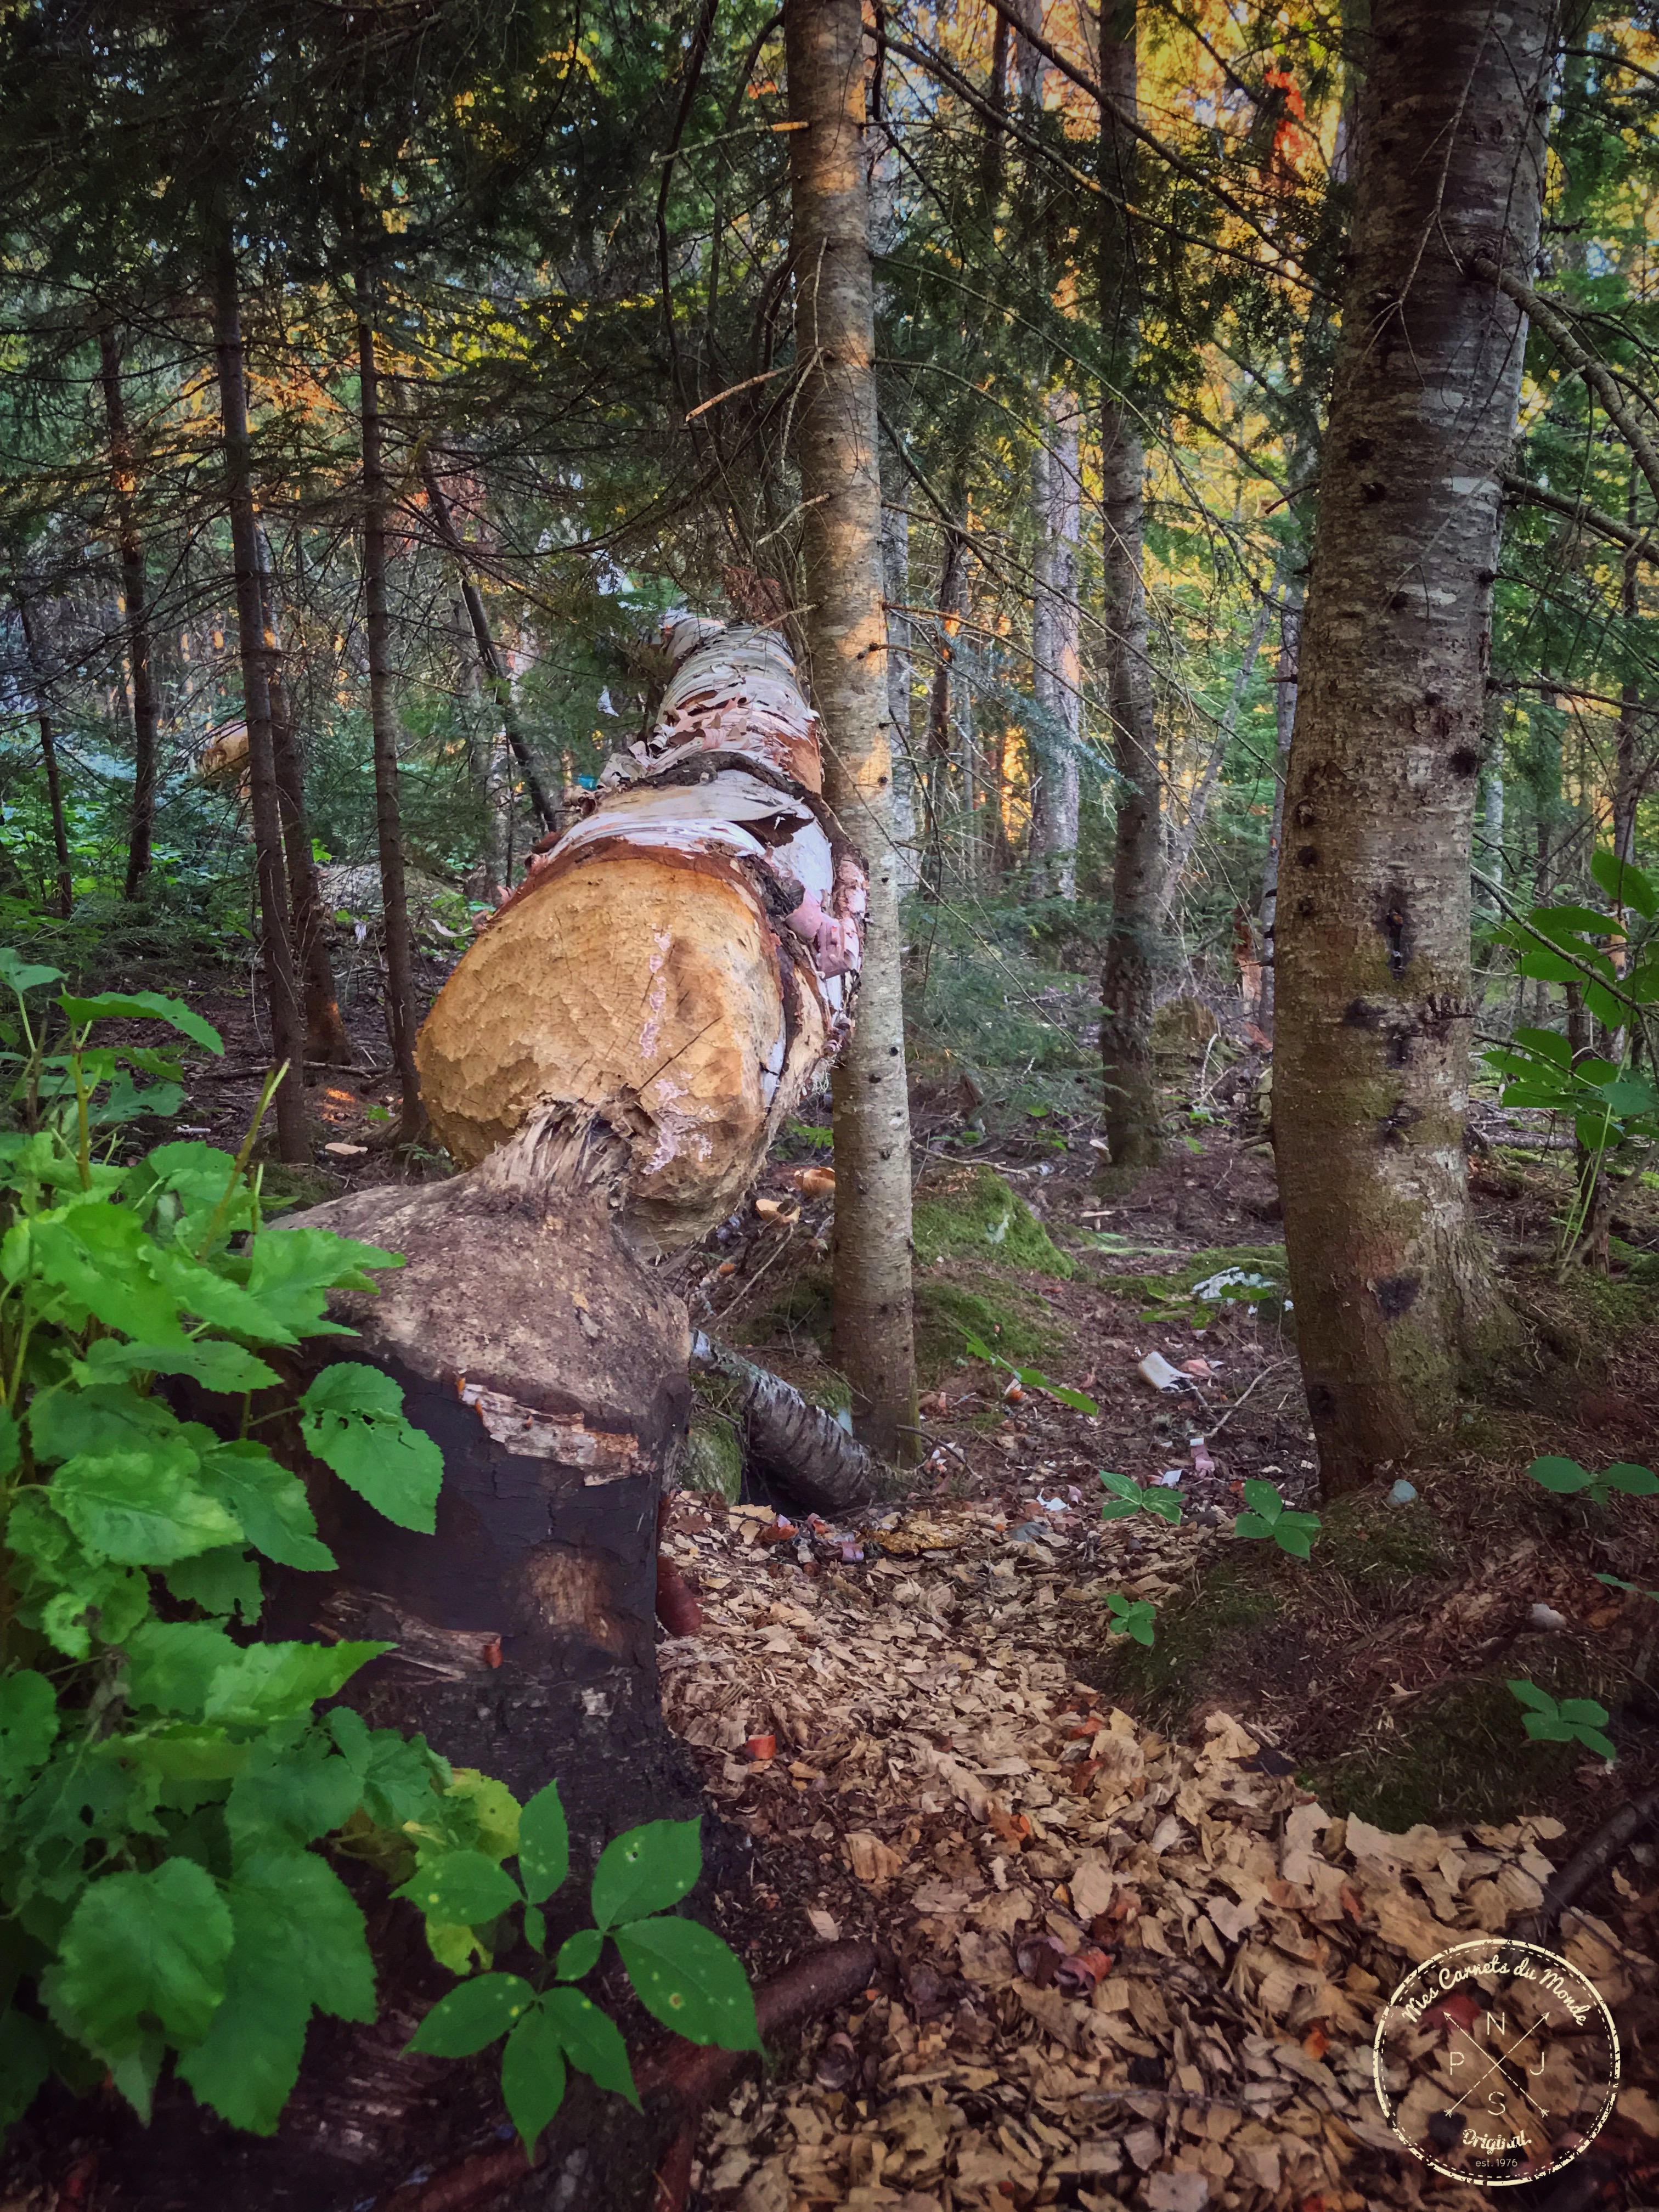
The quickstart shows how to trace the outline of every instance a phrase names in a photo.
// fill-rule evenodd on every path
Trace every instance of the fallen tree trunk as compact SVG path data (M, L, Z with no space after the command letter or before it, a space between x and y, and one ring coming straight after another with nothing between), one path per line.
M556 1778L570 1817L576 1891L605 1841L637 1823L701 1810L696 1770L661 1719L656 1670L657 1522L665 1473L689 1418L690 1328L653 1259L731 1211L761 1160L771 1133L846 1027L856 968L863 868L821 807L815 726L775 638L683 619L670 637L681 663L653 734L609 769L599 805L541 861L460 963L421 1037L421 1067L434 1121L470 1170L444 1183L359 1190L303 1218L405 1255L380 1292L336 1293L331 1310L359 1333L353 1350L399 1382L408 1416L441 1446L445 1474L430 1536L390 1525L287 1436L283 1455L305 1473L334 1571L280 1577L264 1632L383 1640L395 1647L355 1677L348 1697L374 1723L419 1731L452 1763L500 1778L522 1800ZM245 2207L276 2206L303 2160L312 2203L353 2202L476 2135L483 2081L402 2053L434 1971L395 1904L371 1928L381 1967L381 2022L369 2029L331 2025L316 2034L272 2164L240 2184ZM658 2152L625 2106L575 2100L549 2137L549 2161L582 2152L585 2212L642 2212Z
M817 728L782 642L771 633L679 619L668 641L678 665L650 734L607 764L593 809L533 864L449 979L421 1034L416 1057L432 1127L459 1162L471 1166L511 1134L537 1103L627 1107L633 1136L622 1208L626 1226L668 1251L695 1240L732 1212L760 1165L775 1133L846 1033L860 951L866 870L823 805Z
M742 1421L744 1455L758 1474L793 1503L821 1514L836 1514L867 1503L880 1494L882 1464L828 1412L813 1405L788 1383L708 1339L700 1330L691 1338L691 1370L717 1376L734 1386L737 1403L732 1411Z

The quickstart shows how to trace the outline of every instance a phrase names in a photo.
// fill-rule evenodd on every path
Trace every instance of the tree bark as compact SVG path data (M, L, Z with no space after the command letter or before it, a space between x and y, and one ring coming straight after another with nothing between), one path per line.
M1133 380L1139 350L1139 299L1129 209L1137 202L1136 143L1127 125L1137 115L1137 0L1116 0L1102 11L1100 83L1109 102L1102 111L1101 169L1109 196L1102 201L1101 308L1107 385L1102 415L1103 600L1107 633L1115 763L1119 777L1113 870L1112 914L1103 976L1103 1123L1111 1168L1120 1175L1136 1175L1155 1165L1164 1154L1164 1137L1152 1046L1154 951L1162 878L1162 782L1157 748L1143 564L1145 457Z
M325 919L324 906L304 799L304 772L288 682L275 574L265 532L258 528L263 619L270 658L270 692L273 755L283 837L295 957L303 980L306 1060L314 1063L351 1064L353 1048L338 1006Z
M1299 580L1288 580L1280 605L1280 633L1276 696L1276 751L1268 846L1264 865L1260 907L1261 951L1261 981L1257 1022L1271 1039L1275 1006L1277 921L1285 790L1297 703L1304 593Z
M124 898L136 898L150 869L155 803L159 715L155 681L145 561L136 505L137 482L135 456L122 387L120 351L114 327L105 322L99 329L100 373L109 436L111 482L115 511L117 545L122 578L133 714L134 782Z
M873 349L873 295L863 137L865 91L860 0L789 0L784 20L791 118L809 126L791 135L793 244L799 358L806 363L797 418L811 694L827 736L826 796L845 832L869 855L869 911L859 1024L836 1066L833 1086L837 1198L833 1261L837 1359L852 1388L855 1434L884 1459L914 1455L916 1392L911 1297L911 1172L893 816L892 754L884 714L880 504Z
M378 845L382 894L389 1041L402 1091L401 1110L393 1141L406 1145L418 1140L428 1126L415 1054L416 1023L398 780L398 724L391 664L386 541L388 495L384 467L379 377L374 328L374 294L372 277L361 271L357 282L358 335L363 478L363 566Z
M951 516L961 515L962 526L946 522L937 599L938 619L934 627L937 661L927 697L925 743L930 819L928 839L921 872L923 893L935 902L943 896L945 878L945 842L960 793L952 791L951 765L957 746L957 709L967 686L957 680L955 662L966 605L969 556L965 532L968 496L964 481L957 480L948 504ZM960 784L971 783L971 761L963 762Z
M1274 1127L1304 1382L1328 1488L1347 1488L1409 1452L1448 1416L1462 1367L1498 1319L1471 1224L1462 1152L1470 1036L1469 863L1498 538L1501 481L1514 433L1525 330L1512 301L1468 276L1479 254L1529 270L1540 223L1549 18L1546 0L1519 0L1500 25L1482 0L1397 0L1377 33L1362 98L1354 246L1322 476L1285 821Z
M62 784L46 680L27 600L20 589L15 597L35 706L53 838L58 912L62 919L70 919L73 905L73 874L63 798Z
M511 676L492 638L481 592L465 562L465 552L428 449L422 447L422 480L434 521L440 536L456 562L464 603L487 685L500 713L505 739L524 776L526 791L545 832L557 832L563 825L562 808L551 793L524 735L513 693Z
M1265 596L1259 603L1233 686L1206 761L1193 793L1185 817L1172 840L1161 902L1161 915L1166 924L1175 909L1184 873L1201 830L1236 730L1238 714L1263 644L1273 611L1273 601Z
M1081 506L1079 461L1079 410L1073 394L1062 391L1048 396L1042 435L1034 462L1033 495L1037 544L1032 623L1034 696L1049 726L1034 749L1030 835L1031 876L1037 893L1074 901L1079 830L1081 707L1078 572ZM1033 51L1022 40L1022 58Z
M224 222L215 247L215 339L225 453L225 489L233 542L239 638L261 929L261 953L267 989L274 1062L288 1069L275 1096L278 1154L283 1163L298 1164L310 1158L303 1088L304 1020L293 966L281 818L276 773L270 690L270 647L265 631L235 249L229 222Z

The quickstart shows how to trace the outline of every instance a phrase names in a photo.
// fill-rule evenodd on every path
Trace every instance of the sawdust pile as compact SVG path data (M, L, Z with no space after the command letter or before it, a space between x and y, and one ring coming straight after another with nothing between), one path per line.
M662 1645L665 1704L726 1815L768 1843L760 1864L806 1870L796 1897L775 1896L781 1939L796 1954L840 1934L876 1935L893 1965L854 2009L816 2032L783 2077L744 2086L704 2130L700 2188L720 2211L1002 2212L1050 2204L1360 2212L1371 2205L1488 2206L1491 2192L1435 2180L1389 2133L1371 2087L1374 2021L1413 1965L1477 1932L1503 1931L1540 1904L1560 1823L1549 1819L1398 1836L1328 1814L1297 1786L1286 1759L1221 1712L1193 1745L1160 1739L1073 1680L1064 1652L1077 1602L1124 1582L1078 1582L1081 1551L1012 1540L994 1511L955 1503L890 1518L867 1548L819 1540L805 1566L763 1510L682 1498L666 1547L702 1594L704 1632ZM1615 2130L1637 2158L1659 2154L1652 2070L1659 2020L1647 1900L1619 1875L1620 1924L1570 1911L1559 1945L1598 1985L1618 2016L1626 2059ZM1161 1580L1156 1555L1139 1563L1149 1595Z

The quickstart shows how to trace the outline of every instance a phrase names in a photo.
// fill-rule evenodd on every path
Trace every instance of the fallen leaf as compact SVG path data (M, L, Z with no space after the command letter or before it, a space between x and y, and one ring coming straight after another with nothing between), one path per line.
M903 1857L872 1832L857 1831L848 1833L843 1840L848 1863L856 1878L869 1885L888 1881L902 1869Z
M356 1158L366 1156L369 1148L364 1145L340 1140L327 1142L321 1149L327 1154L338 1158Z

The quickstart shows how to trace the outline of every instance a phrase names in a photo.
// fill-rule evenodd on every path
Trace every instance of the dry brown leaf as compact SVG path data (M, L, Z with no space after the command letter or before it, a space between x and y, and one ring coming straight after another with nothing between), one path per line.
M885 1882L898 1873L905 1863L904 1858L871 1832L856 1831L848 1833L842 1840L848 1862L858 1880L870 1885Z

